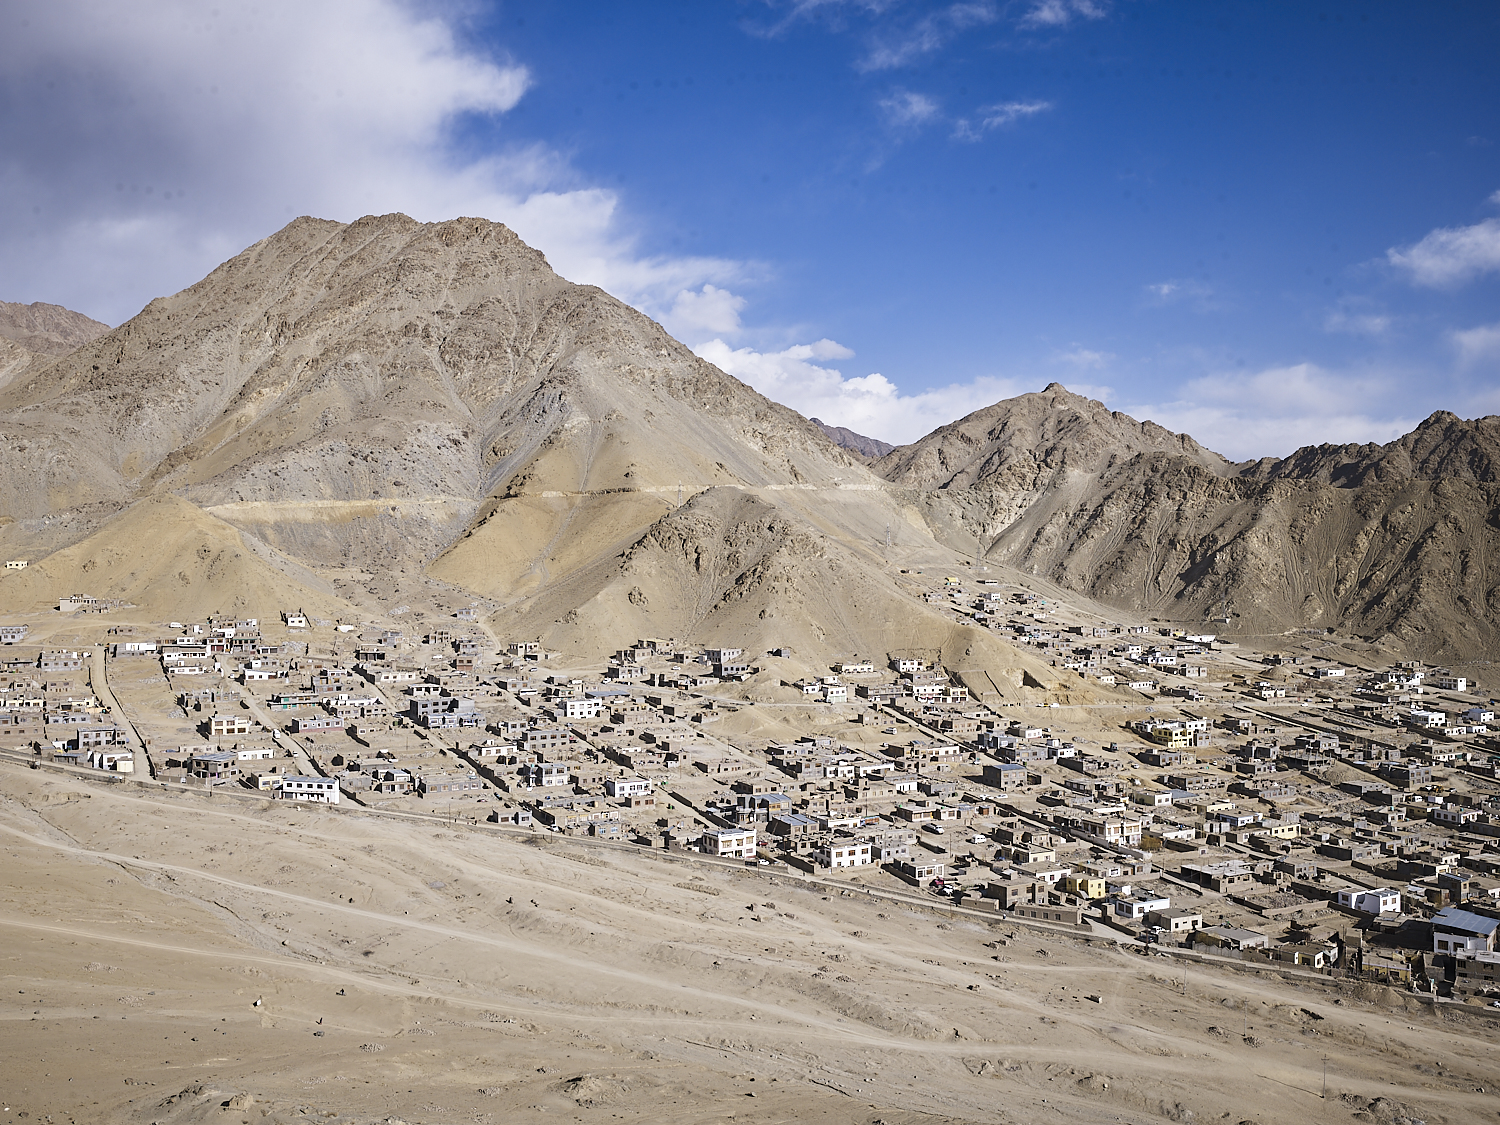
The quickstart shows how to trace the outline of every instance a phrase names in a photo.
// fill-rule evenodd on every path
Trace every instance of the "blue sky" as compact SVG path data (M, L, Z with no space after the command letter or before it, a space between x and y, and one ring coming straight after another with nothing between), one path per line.
M113 22L85 0L0 14L0 189L17 204L0 217L0 300L53 300L116 323L302 212L341 219L400 209L428 221L471 212L510 223L570 278L598 283L655 317L701 353L789 406L891 441L908 441L979 406L1056 381L1192 435L1234 458L1283 453L1309 441L1388 440L1439 407L1469 416L1500 411L1500 8L1490 4L1201 4L1122 0L704 2L658 5L558 2L408 5L389 0L260 3L255 14L169 0L142 0Z

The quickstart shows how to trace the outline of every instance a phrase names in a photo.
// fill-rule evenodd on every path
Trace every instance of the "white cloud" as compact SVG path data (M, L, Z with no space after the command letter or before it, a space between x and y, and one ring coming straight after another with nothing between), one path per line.
M734 349L718 338L694 349L702 357L776 401L828 423L897 444L910 442L983 406L1034 388L1008 379L986 378L906 395L881 373L849 378L825 363L852 358L852 350L827 339L766 354L749 348Z
M1094 0L1037 0L1020 21L1021 26L1031 28L1052 28L1065 26L1075 19L1085 19L1094 20L1103 18L1107 13L1107 6Z
M876 71L901 67L939 50L961 32L996 22L999 17L994 5L986 0L953 3L907 26L882 32L857 68L866 71ZM882 14L882 10L871 7L876 14Z
M680 339L701 339L711 336L737 336L741 330L740 313L747 303L745 299L725 289L706 284L698 291L684 289L677 294L670 310L661 321L673 335Z
M1500 361L1500 323L1463 330L1457 330L1450 333L1450 338L1458 352L1460 365L1466 368L1490 361Z
M1435 229L1411 247L1388 249L1386 256L1390 264L1407 272L1416 284L1434 288L1453 288L1483 274L1500 270L1500 219L1487 219L1471 226Z
M1036 115L1052 108L1051 102L1042 101L1014 101L979 108L976 112L976 119L962 118L955 122L954 138L963 140L976 141L981 139L987 132L1010 124L1018 120Z
M1180 388L1174 401L1125 407L1126 413L1192 436L1196 441L1237 461L1266 456L1284 456L1305 444L1391 441L1415 426L1413 419L1376 414L1381 404L1393 404L1397 386L1384 378L1341 375L1304 363L1242 375L1214 375L1192 380Z
M896 128L920 127L938 115L940 106L933 98L920 93L904 90L897 90L888 97L880 100L878 104L889 124Z
M1065 363L1079 369L1102 369L1117 357L1110 353L1075 346L1070 350L1059 354L1055 357L1057 361Z
M347 221L368 213L403 211L426 222L471 214L506 222L572 280L595 283L657 315L673 307L678 293L742 279L749 266L717 259L641 256L614 193L582 183L556 151L524 145L476 158L462 148L466 123L498 119L520 101L535 77L513 60L478 55L460 42L445 12L461 12L458 4L371 0L259 0L258 5L209 7L194 0L148 0L102 5L86 0L52 0L47 4L0 6L0 69L7 77L7 104L0 126L0 276L3 300L53 300L116 324L150 299L191 284L223 260L303 213Z
M1324 317L1324 331L1357 335L1380 336L1388 331L1393 321L1392 316L1380 314L1365 314L1350 312L1343 310L1333 310Z
M1200 312L1219 307L1214 300L1215 292L1211 286L1194 279L1180 279L1174 278L1143 286L1149 298L1148 304L1162 306L1173 305L1184 301L1191 302Z

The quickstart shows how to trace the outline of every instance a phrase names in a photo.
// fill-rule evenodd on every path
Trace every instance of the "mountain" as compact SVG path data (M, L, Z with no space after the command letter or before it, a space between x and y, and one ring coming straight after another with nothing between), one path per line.
M839 447L853 452L868 460L874 460L887 454L894 449L894 445L860 434L842 426L832 426L814 417L809 420L816 426Z
M33 367L49 362L52 357L62 355L108 331L108 326L60 306L45 303L23 304L0 302L0 390Z
M595 287L569 283L503 225L470 218L429 225L393 214L347 224L300 218L176 295L152 301L136 318L45 364L29 366L0 391L0 439L13 454L0 463L0 551L35 563L4 578L7 602L37 605L73 589L135 602L159 616L243 609L248 590L349 619L443 599L482 601L493 629L593 654L654 634L739 645L752 652L787 644L817 662L829 655L929 648L1024 699L1023 682L1082 698L1089 690L982 629L958 626L899 587L891 554L947 566L952 557L877 476L810 422L701 360L651 320Z
M390 214L346 224L302 218L112 331L47 306L6 306L26 344L0 337L0 552L33 566L0 574L0 602L33 609L75 589L134 603L154 619L295 605L350 621L480 604L490 629L589 654L659 634L756 650L790 645L814 667L834 656L928 649L1011 700L1081 700L1101 692L912 597L900 568L953 567L978 556L1135 615L1188 623L1228 617L1213 631L1271 635L1298 628L1339 628L1403 644L1412 655L1455 662L1495 652L1500 505L1494 456L1500 421L1438 414L1388 446L1317 446L1238 466L1188 438L1053 385L985 408L868 463L809 421L701 360L649 319L598 289L568 282L504 226L472 218L428 225Z
M0 301L0 337L18 344L36 354L52 356L63 355L81 345L90 342L109 330L109 326L61 306L39 302L30 305Z
M1173 433L1151 422L1139 422L1100 403L1072 393L1055 381L1040 392L1025 394L979 410L912 443L889 452L876 463L875 470L894 483L922 489L968 488L991 481L1036 482L1059 471L1097 473L1143 452L1180 456L1216 475L1227 475L1233 468L1225 458L1200 446L1188 436Z
M1270 634L1306 627L1345 629L1402 643L1415 655L1444 660L1470 659L1496 650L1500 582L1487 563L1500 547L1500 490L1495 477L1496 419L1465 422L1442 412L1389 446L1309 447L1284 458L1234 465L1188 438L1115 412L1053 384L1039 394L1023 395L977 412L883 458L872 467L898 485L946 544L1054 581L1066 588L1134 613L1185 622L1229 618L1215 632Z
M1357 487L1368 483L1417 480L1463 480L1494 483L1500 470L1500 416L1493 415L1475 420L1465 420L1448 411L1437 411L1408 434L1386 445L1372 444L1321 445L1299 449L1287 458L1258 460L1245 468L1244 474L1262 479L1318 480L1346 487Z

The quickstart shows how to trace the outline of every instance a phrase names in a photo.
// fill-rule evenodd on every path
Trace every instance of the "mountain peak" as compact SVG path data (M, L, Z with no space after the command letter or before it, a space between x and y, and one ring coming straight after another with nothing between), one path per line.
M1039 392L1029 392L981 409L883 457L875 467L886 479L910 487L966 488L1014 472L1037 479L1063 468L1097 473L1113 463L1145 453L1163 453L1185 457L1216 475L1226 475L1231 467L1223 457L1198 445L1191 437L1174 433L1150 421L1142 422L1069 390L1055 381Z

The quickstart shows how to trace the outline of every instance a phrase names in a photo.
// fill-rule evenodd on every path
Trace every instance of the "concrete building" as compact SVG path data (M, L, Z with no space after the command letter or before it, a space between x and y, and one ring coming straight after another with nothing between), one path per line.
M1387 913L1400 913L1402 904L1401 893L1393 888L1386 887L1373 890L1355 889L1337 891L1335 902L1340 907L1362 913L1376 915Z
M317 803L339 804L340 794L336 780L322 777L288 776L281 779L281 784L275 791L276 798Z
M1500 920L1461 909L1451 905L1439 911L1432 919L1433 933L1433 951L1437 953L1460 954L1495 953Z
M743 828L721 829L704 830L699 840L700 849L706 854L720 857L751 858L755 856L757 836L756 830Z

